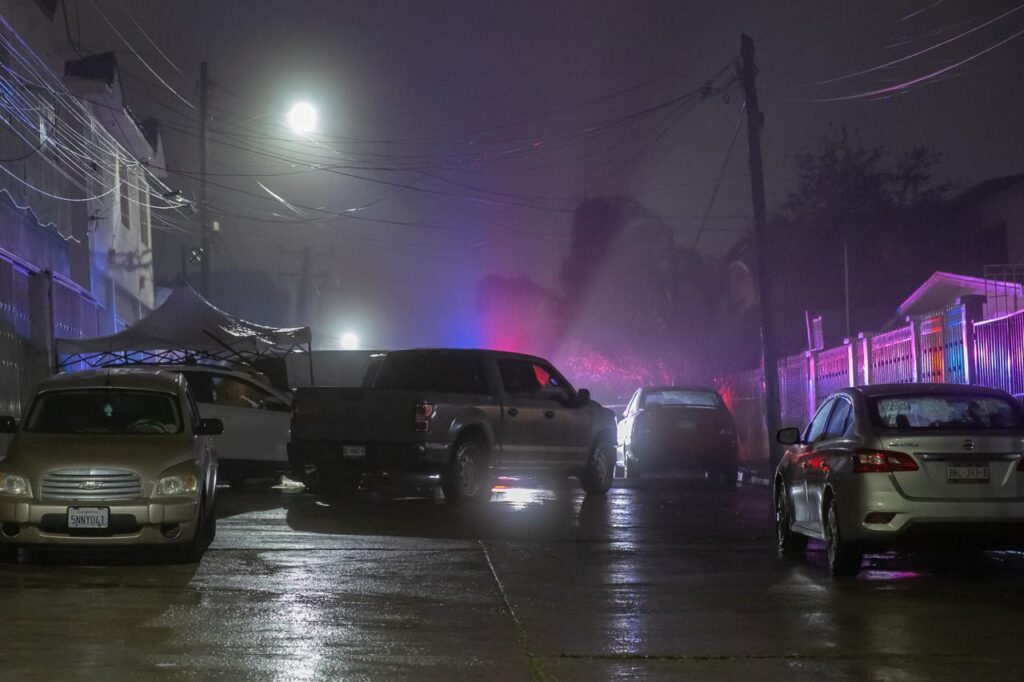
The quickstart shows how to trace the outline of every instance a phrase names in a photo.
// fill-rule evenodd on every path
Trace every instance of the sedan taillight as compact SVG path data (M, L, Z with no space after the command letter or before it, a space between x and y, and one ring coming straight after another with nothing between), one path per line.
M911 456L901 452L867 450L854 453L854 473L883 473L903 471L916 471L920 468Z

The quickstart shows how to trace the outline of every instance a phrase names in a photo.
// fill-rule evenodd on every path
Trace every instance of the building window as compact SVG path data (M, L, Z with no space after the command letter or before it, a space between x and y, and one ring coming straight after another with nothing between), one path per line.
M130 230L130 205L133 198L132 193L133 193L131 172L124 160L120 160L119 167L120 197L120 204L121 222L124 228Z
M55 123L55 108L52 103L43 101L39 105L39 127L38 129L40 144L46 144L53 141L52 136Z
M138 206L140 217L140 239L145 246L149 246L151 242L150 203L150 197L145 179L140 176L138 180L139 186L139 196Z

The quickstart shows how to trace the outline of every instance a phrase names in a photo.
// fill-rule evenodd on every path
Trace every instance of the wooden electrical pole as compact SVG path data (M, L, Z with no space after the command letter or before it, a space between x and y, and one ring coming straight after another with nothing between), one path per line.
M199 157L200 179L198 215L200 223L201 281L201 294L208 299L210 295L211 245L211 228L208 211L207 174L207 157L208 149L207 130L208 108L208 83L207 62L203 61L200 65L199 98Z
M296 309L295 326L310 326L310 289L314 284L326 282L329 272L321 268L313 270L314 260L320 257L327 257L333 253L318 252L314 253L308 245L304 245L301 252L286 250L282 246L278 253L282 256L288 256L299 259L300 269L299 273L289 272L280 272L280 276L284 278L296 277L298 281L296 293Z
M755 81L757 74L755 63L753 39L744 33L741 37L741 56L738 74L743 87L749 152L749 166L754 219L755 264L759 295L759 311L765 393L765 422L768 434L769 464L772 472L780 459L780 454L775 435L781 426L781 408L777 367L777 356L774 344L774 322L771 309L773 298L767 251L767 223L763 171L760 143L760 133L765 119L759 108Z
M297 326L309 325L309 313L308 309L309 291L310 268L312 259L310 252L310 247L307 245L302 248L301 267L297 296L297 303L298 313Z

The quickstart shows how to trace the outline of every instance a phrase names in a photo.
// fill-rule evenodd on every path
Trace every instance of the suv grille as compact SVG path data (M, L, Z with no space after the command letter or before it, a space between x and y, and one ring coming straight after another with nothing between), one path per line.
M141 477L134 472L117 469L91 468L74 468L48 472L41 482L41 497L45 499L78 500L127 500L141 498Z

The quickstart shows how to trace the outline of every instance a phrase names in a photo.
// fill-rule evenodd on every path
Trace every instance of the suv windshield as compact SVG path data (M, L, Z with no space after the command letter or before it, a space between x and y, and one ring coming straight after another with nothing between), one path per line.
M488 392L488 385L481 356L474 354L436 352L392 353L386 356L374 383L374 387L380 389L417 390L443 392L484 394Z
M115 389L88 389L44 392L37 398L26 421L25 431L33 433L68 434L110 434L133 435L175 434L183 431L183 421L176 396L162 392Z
M872 422L879 428L906 429L983 429L1018 428L1022 425L1020 413L1014 405L1002 398L990 396L952 395L908 395L876 397L868 399Z

